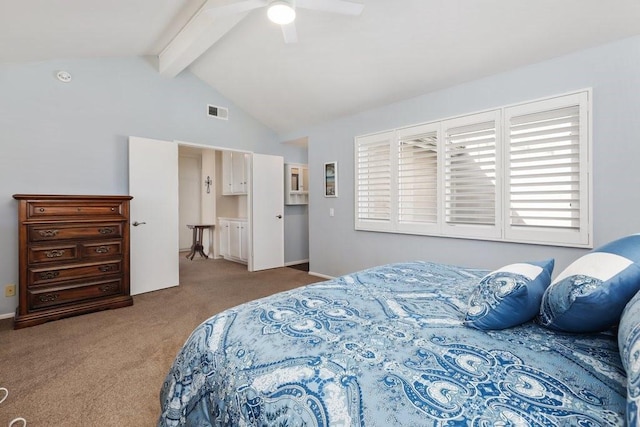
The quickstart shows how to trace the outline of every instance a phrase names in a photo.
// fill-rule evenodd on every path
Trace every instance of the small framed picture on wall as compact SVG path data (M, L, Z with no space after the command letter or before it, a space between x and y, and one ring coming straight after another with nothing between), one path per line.
M337 162L329 162L324 164L324 185L325 197L338 197L338 177Z

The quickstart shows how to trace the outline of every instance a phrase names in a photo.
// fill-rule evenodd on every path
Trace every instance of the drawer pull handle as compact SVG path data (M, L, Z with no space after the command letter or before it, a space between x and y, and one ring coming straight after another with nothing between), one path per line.
M113 234L115 231L116 230L112 227L103 227L98 230L100 234Z
M49 230L39 230L38 233L39 233L41 237L56 237L59 232L60 231L55 229L51 229Z
M112 284L110 285L104 285L99 287L99 290L104 293L110 292L116 289L116 286Z
M99 271L104 272L114 271L115 270L115 266L111 265L104 265L102 266L98 267Z
M40 213L45 212L45 209L43 208L39 208L39 212L42 212Z
M53 279L59 276L59 272L57 271L48 271L50 272L46 272L40 273L40 279L43 280L48 280Z
M65 252L65 250L49 250L51 251L46 251L45 254L47 258L55 258L63 256Z
M47 295L43 295L39 296L39 301L44 303L45 302L52 302L58 299L59 298L59 294L45 294Z
M110 248L105 246L99 246L101 247L97 247L95 250L96 253L103 254L108 253L110 250Z

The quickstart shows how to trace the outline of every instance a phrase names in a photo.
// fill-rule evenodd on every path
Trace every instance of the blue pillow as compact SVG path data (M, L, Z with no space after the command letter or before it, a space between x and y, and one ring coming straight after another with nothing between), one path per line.
M593 250L576 260L561 273L546 290L542 300L538 321L542 325L551 329L572 332L596 332L605 330L619 323L620 317L625 306L640 288L640 234L635 234L617 240Z
M508 265L490 273L482 278L470 298L464 324L471 327L484 330L509 328L526 322L534 318L539 310L541 300L544 292L551 282L551 275L554 265L554 260L550 259L542 262L519 263Z
M621 317L618 332L618 343L620 352L621 360L627 374L627 402L626 417L628 426L636 426L640 421L640 293L639 291L626 306Z

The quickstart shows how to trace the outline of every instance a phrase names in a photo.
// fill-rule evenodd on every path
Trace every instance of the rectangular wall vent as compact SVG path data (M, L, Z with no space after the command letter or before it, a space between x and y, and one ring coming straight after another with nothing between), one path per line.
M219 119L228 120L228 109L224 107L215 106L210 104L206 107L208 107L208 115Z

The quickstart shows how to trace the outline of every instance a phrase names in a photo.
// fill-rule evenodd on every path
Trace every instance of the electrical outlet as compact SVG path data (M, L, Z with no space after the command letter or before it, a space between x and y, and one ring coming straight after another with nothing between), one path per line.
M5 297L11 297L15 296L16 292L16 285L14 284L7 284L5 287Z

